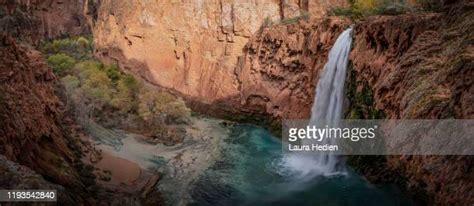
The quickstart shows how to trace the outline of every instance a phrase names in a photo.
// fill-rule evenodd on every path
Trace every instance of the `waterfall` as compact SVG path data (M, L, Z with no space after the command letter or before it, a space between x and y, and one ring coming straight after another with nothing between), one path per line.
M340 34L329 53L327 62L324 67L319 79L316 89L315 99L312 107L309 125L322 126L319 124L325 124L328 122L333 122L342 119L344 94L344 86L346 75L346 71L348 64L348 58L351 47L352 40L351 33L353 28L348 28ZM322 175L330 175L338 173L337 166L338 161L336 156L327 153L315 155L311 154L291 153L283 158L283 162L287 168L291 172L302 177L311 179L315 176ZM320 144L331 144L334 139L330 139L325 141Z

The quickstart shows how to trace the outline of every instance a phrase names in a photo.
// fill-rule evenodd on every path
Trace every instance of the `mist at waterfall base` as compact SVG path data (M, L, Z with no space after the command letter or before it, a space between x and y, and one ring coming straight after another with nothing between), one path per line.
M315 176L311 179L304 178L296 171L289 169L285 161L285 155L281 149L281 141L265 129L251 125L237 125L232 128L230 136L225 139L221 148L222 152L218 160L207 170L200 177L191 189L191 195L195 205L329 205L340 206L362 205L366 206L377 205L413 205L413 203L394 187L389 185L377 186L371 184L348 168L343 175Z
M293 153L282 153L281 142L264 129L249 125L238 125L233 128L229 138L224 141L221 158L209 169L200 178L192 190L192 198L196 205L350 205L411 205L412 203L391 187L375 187L353 172L348 168L338 168L338 161L335 156L327 154L318 155ZM341 33L330 52L328 59L317 85L315 101L312 110L310 125L318 125L319 120L334 121L342 119L342 110L344 95L344 83L352 39L351 35L352 27Z
M323 126L319 123L326 122L336 122L342 118L343 110L344 90L345 80L352 40L351 34L352 32L352 26L341 33L334 44L329 53L327 61L319 78L315 93L315 99L312 107L309 125L314 126ZM337 157L326 153L321 153L318 155L302 153L290 153L284 157L284 163L289 170L293 170L302 179L309 181L315 177L321 175L325 176L338 175L345 172L338 163ZM334 144L334 138L321 142L321 144Z

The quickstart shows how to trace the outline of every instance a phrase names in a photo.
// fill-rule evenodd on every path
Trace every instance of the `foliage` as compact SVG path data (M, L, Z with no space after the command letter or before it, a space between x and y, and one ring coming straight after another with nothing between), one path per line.
M348 7L332 7L328 12L329 15L334 16L347 16L351 18L356 19L372 15L396 15L414 11L413 5L410 5L406 3L397 3L392 1L382 0L351 0Z
M382 111L378 110L375 106L374 98L373 92L366 81L358 81L356 77L356 73L351 68L348 74L348 81L347 79L348 84L346 87L346 95L348 98L349 107L344 116L347 119L381 119L384 115Z
M83 47L89 47L90 45L90 41L84 37L80 36L82 37L80 37L77 39L77 43Z
M84 37L78 37L76 38L67 38L44 43L42 49L48 57L48 64L54 68L54 73L61 78L61 81L78 112L86 112L99 120L105 121L113 119L111 126L124 127L128 127L125 125L117 125L121 122L134 121L132 124L137 124L146 123L154 134L159 136L167 133L167 129L162 126L168 122L189 117L190 111L183 101L168 93L163 91L156 91L147 87L133 76L120 71L117 65L113 64L110 65L104 64L92 58L91 40Z
M62 78L61 79L62 84L64 85L67 92L73 92L77 89L78 89L80 85L80 81L76 76L68 75Z
M105 71L107 75L113 82L117 82L121 77L122 74L120 72L117 65L113 64L114 65L106 65L105 67Z
M273 25L273 22L271 18L267 16L264 20L264 21L259 30L260 32L265 28L269 27Z
M75 37L73 38L69 38L59 39L48 42L43 42L41 49L44 54L49 57L49 56L61 53L65 54L77 60L86 60L92 58L92 50L91 39L84 37Z
M82 71L81 76L86 76L88 78L82 79L82 83L81 88L85 96L87 97L98 105L110 104L111 101L114 94L114 89L112 86L112 82L104 72L94 67Z
M117 80L116 89L117 90L115 95L111 103L114 107L119 108L122 113L126 113L131 111L135 109L137 106L137 94L138 94L141 87L138 82L137 82L133 76L127 74Z
M161 92L146 90L140 94L140 101L138 109L138 115L148 122L164 121L165 118L177 119L177 118L190 116L190 111L185 105L183 101L177 99L169 93L165 92Z
M60 53L49 56L47 59L48 64L52 67L54 73L63 75L70 69L74 66L76 62L75 59L67 55L62 53Z

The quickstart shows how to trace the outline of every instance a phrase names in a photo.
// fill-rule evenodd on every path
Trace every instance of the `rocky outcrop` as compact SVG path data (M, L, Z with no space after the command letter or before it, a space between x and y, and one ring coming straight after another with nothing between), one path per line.
M329 1L278 1L274 0L256 1L226 1L222 0L204 1L186 1L182 2L172 1L155 2L145 1L106 0L102 1L98 13L98 19L93 30L95 41L95 55L105 60L111 60L119 63L124 68L142 76L154 84L174 90L189 98L205 104L224 102L230 102L229 99L238 99L240 95L239 81L234 73L243 49L253 34L257 33L263 26L279 22L283 19L296 20L310 13L313 17L321 16L329 5L341 4L346 1L335 0Z
M244 48L244 54L235 72L239 82L239 103L242 110L255 114L256 113L269 114L275 119L298 119L309 118L310 111L314 98L316 84L321 70L326 62L328 53L339 34L349 25L349 21L338 18L307 20L288 25L282 24L268 28L264 28L262 32L256 34Z
M354 34L355 39L351 58L357 82L366 82L372 91L375 108L384 113L387 118L394 119L432 119L447 118L470 119L474 118L474 87L473 83L474 69L474 3L454 5L443 13L376 17L367 18L356 26ZM361 169L361 171L376 181L395 181L402 182L406 188L426 203L441 205L470 205L474 203L474 174L472 166L474 161L473 157L459 156L448 157L434 156L389 156L375 161L385 162L377 167ZM358 84L361 91L364 84Z
M17 163L9 160L2 155L0 155L0 184L2 189L10 188L19 189L17 190L25 189L23 190L31 189L52 190L56 190L59 197L57 198L61 204L66 205L72 205L76 202L73 194L67 192L64 187L50 182L44 179L43 177L27 167L20 165ZM5 205L9 205L8 203Z
M9 33L13 36L22 40L37 45L41 39L49 39L62 36L71 35L76 35L90 33L90 26L96 13L97 0L12 0L1 0L0 5L3 9L0 9L0 31Z
M0 68L0 155L4 155L8 159L26 166L42 175L49 180L70 189L71 194L75 194L76 203L84 202L87 194L87 188L93 185L94 181L87 178L88 174L80 161L80 152L78 148L78 140L67 127L72 125L72 120L64 115L63 105L55 93L55 87L56 79L51 70L43 60L40 53L19 44L11 37L3 35L0 38L0 57L1 61Z

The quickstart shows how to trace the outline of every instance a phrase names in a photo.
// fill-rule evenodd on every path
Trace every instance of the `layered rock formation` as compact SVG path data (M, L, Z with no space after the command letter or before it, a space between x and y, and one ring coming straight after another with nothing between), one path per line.
M59 197L57 197L61 204L72 205L77 202L74 199L74 194L67 192L63 186L52 183L46 180L42 176L38 174L34 171L27 167L21 165L8 159L1 155L0 156L0 184L2 187L2 189L8 188L23 189L33 189L52 190L56 190ZM7 203L6 205L11 205Z
M87 193L87 187L93 185L85 182L87 173L79 173L84 166L80 162L80 151L77 144L78 139L71 135L72 130L65 129L73 121L64 115L63 105L55 93L55 87L56 79L51 70L43 60L40 53L19 44L11 37L3 35L0 38L0 58L2 62L0 68L0 154L12 161L17 162L30 168L53 182L71 189L71 194L76 193L75 202L83 202Z
M255 114L256 113L270 114L274 119L297 119L309 118L310 110L314 99L316 83L320 72L327 60L328 53L339 34L349 25L349 21L338 18L320 19L308 21L302 21L288 25L282 24L267 28L255 35L245 47L243 56L240 63L235 72L239 81L240 95L238 99L242 110Z
M90 33L90 27L96 12L95 8L98 2L95 0L11 0L1 0L0 4L3 8L0 12L0 31L10 33L11 35L33 44L38 44L40 40L53 38L68 35L74 35Z
M98 13L98 19L94 29L96 56L106 60L112 60L117 62L124 68L140 74L154 84L174 90L201 103L227 102L231 99L240 99L240 84L234 73L243 49L251 36L261 29L263 25L268 25L279 22L283 19L295 20L309 14L313 16L321 16L329 5L343 4L344 1L335 0L327 1L278 1L274 0L258 1L226 1L222 0L206 1L173 1L169 2L133 1L114 1L108 0L102 2Z
M356 74L358 82L365 82L372 89L375 108L383 112L387 118L396 119L432 119L447 118L470 119L474 118L474 86L473 82L474 72L474 3L467 3L453 6L441 14L432 14L406 15L391 17L371 17L355 27L355 34L354 46L351 56L353 64L353 70ZM400 177L407 189L415 193L418 197L431 204L446 205L469 205L474 203L474 172L472 166L474 161L472 157L461 156L445 157L423 156L398 156L376 161L387 161L379 169L369 168L361 170L377 180L391 175L380 176L375 174L396 174L387 178L389 182Z

